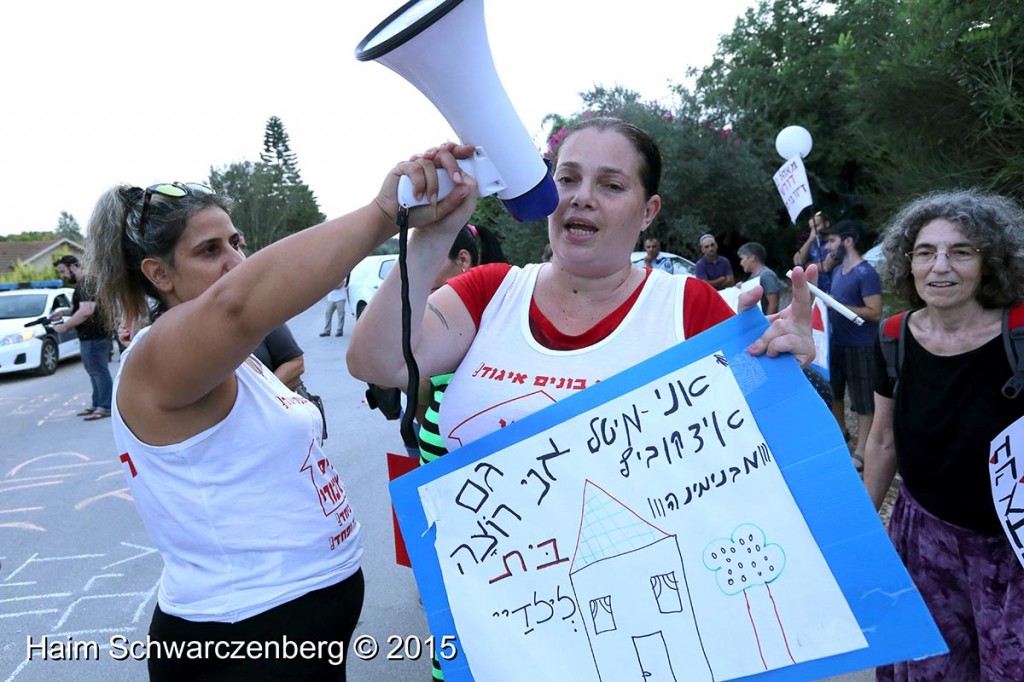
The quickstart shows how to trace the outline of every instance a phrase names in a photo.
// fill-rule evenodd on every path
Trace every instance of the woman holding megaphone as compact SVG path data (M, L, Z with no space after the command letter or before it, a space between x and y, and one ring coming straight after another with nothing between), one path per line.
M230 217L231 201L202 184L162 183L147 188L119 185L101 195L90 221L87 259L98 286L97 297L111 327L149 318L147 296L159 302L156 321L136 334L122 357L114 387L113 424L120 460L137 508L165 563L146 653L151 680L345 679L345 652L363 605L362 536L341 475L322 450L323 423L316 407L290 390L251 354L268 333L325 297L365 255L396 233L397 187L401 174L412 175L414 191L429 198L438 192L434 160L401 163L388 175L376 199L355 212L294 234L246 258L240 235ZM454 212L459 226L465 223L470 179L463 183L450 153L442 159L459 187L436 207L442 220Z
M704 281L631 266L630 255L637 238L653 222L662 204L657 192L662 162L656 144L643 130L614 118L588 118L574 128L557 149L554 174L560 200L547 225L553 254L550 262L517 267L504 264L482 265L454 278L430 295L431 285L456 234L475 207L475 192L464 191L461 177L456 183L464 204L427 229L416 229L409 239L408 272L412 313L411 346L420 371L426 376L455 372L440 411L440 434L451 434L454 427L490 409L493 423L511 423L542 406L537 402L516 399L537 389L512 382L489 380L475 370L484 365L555 377L584 377L599 381L636 364L732 316L729 306ZM400 283L397 269L393 269L364 313L349 345L348 366L353 375L370 382L399 387L407 382L407 371L401 347ZM770 327L749 349L752 354L793 353L805 366L815 355L810 326L810 294L804 282L817 272L813 266L806 273L798 267L793 274L793 305L775 317ZM449 144L416 158L403 169L422 187L430 174L420 175L427 159L444 166L454 178L454 157L465 157L470 149ZM544 391L559 400L582 388L576 380L560 388L551 382ZM762 295L759 286L741 296L741 310L754 306ZM445 446L451 449L468 443L445 436Z

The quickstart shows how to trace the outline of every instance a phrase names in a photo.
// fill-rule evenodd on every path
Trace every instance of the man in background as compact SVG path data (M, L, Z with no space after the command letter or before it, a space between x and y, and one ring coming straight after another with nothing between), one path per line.
M670 259L661 254L660 241L654 237L648 237L645 241L645 250L646 254L644 261L644 266L662 270L671 274L673 273L672 265Z
M833 413L842 431L846 434L845 411L845 390L849 386L851 410L857 415L857 432L855 449L852 455L856 469L862 471L864 450L873 419L874 405L872 384L875 364L874 346L882 314L881 280L875 269L861 257L859 250L862 232L859 222L852 220L844 220L826 230L826 248L839 264L832 271L831 296L864 319L864 325L858 326L834 310L829 309L830 341L830 380L834 396Z
M349 276L347 276L339 286L329 292L326 297L327 305L325 312L325 325L323 330L320 334L321 337L329 336L331 332L332 318L336 312L338 321L336 336L343 336L346 316L346 308L348 297Z
M92 386L92 405L76 414L86 421L100 420L111 416L111 404L113 381L108 366L112 350L111 332L105 328L102 316L96 306L94 284L83 274L78 257L66 254L56 261L55 266L64 281L75 287L69 316L52 327L59 335L72 328L76 330L80 343L80 350L83 366L90 378ZM57 311L50 317L57 318L63 315L63 311Z
M703 254L696 264L695 277L706 281L718 291L735 284L731 263L723 256L719 256L717 242L714 236L710 234L706 234L700 237L699 244Z
M809 230L806 237L802 242L793 258L793 266L801 266L805 268L812 263L817 264L819 268L818 281L817 285L822 291L829 292L832 278L831 271L838 264L838 260L829 258L829 253L826 248L826 240L825 233L831 230L831 219L822 211L816 211L808 221Z
M766 316L778 312L781 286L778 276L766 264L767 253L765 248L759 242L749 242L742 245L737 251L740 258L740 266L748 275L748 281L759 277L763 293L760 303L763 312Z

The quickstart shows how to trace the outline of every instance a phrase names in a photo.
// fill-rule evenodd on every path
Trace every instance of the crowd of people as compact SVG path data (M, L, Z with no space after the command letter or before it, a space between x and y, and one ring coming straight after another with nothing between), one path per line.
M660 213L661 152L644 130L616 118L591 117L567 132L552 162L559 203L548 220L549 250L540 264L507 264L491 231L468 224L476 205L476 182L455 163L473 153L472 147L447 143L394 165L373 201L347 215L301 231L247 257L227 197L195 182L112 187L98 202L88 227L88 280L64 326L78 326L85 360L89 326L135 330L113 381L90 347L87 367L93 386L92 404L81 413L87 420L111 416L117 447L132 465L124 469L137 509L165 563L149 636L162 641L243 641L285 635L295 640L349 643L363 606L362 530L348 499L379 491L350 491L323 445L327 421L300 390L304 356L285 323L317 302L326 300L324 335L343 335L348 276L358 262L397 231L396 183L406 175L417 196L435 197L441 168L455 188L437 204L437 221L411 230L407 262L412 347L423 382L418 424L424 465L462 444L446 438L454 425L492 406L509 423L536 409L511 383L480 380L475 368L513 364L544 374L606 379L735 315L719 293L737 281L713 234L701 235L696 277L669 276L658 238L645 238L645 260L635 268L630 254ZM863 226L815 212L793 258L791 304L782 306L781 284L761 243L747 242L736 251L742 272L759 283L740 293L739 311L759 305L771 324L749 353L793 356L805 367L816 356L810 328L813 281L867 322L860 327L831 310L830 399L839 427L846 431L846 392L857 423L851 455L877 508L898 474L903 482L889 528L892 539L950 646L950 654L879 669L880 680L1024 680L1024 572L1000 527L987 483L988 442L1024 413L1024 397L1004 398L1000 390L1008 372L1000 338L1003 311L1024 302L1024 214L1009 199L967 191L923 197L907 206L885 231L886 284L910 309L902 364L894 378L881 354L882 279L862 256ZM405 387L409 374L402 348L401 282L394 267L360 318L348 342L347 365L352 376L375 385ZM345 665L322 658L283 660L150 659L150 679L345 679ZM82 275L77 263L65 263L69 282ZM202 354L185 351L195 337L205 340ZM576 392L569 386L549 391L557 401Z

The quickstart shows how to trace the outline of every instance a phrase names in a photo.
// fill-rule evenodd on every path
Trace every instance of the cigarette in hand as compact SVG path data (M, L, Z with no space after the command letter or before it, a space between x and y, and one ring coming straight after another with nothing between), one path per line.
M816 296L821 299L826 306L839 313L858 326L864 325L864 320L860 316L808 281L806 283L811 292ZM791 278L792 274L792 270L788 270L786 274L787 278Z

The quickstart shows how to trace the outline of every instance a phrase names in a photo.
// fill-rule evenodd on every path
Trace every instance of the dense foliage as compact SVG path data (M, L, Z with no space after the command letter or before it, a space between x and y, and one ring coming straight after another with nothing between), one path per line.
M776 134L787 125L799 124L811 131L815 147L805 160L816 205L836 217L860 217L873 237L901 204L926 191L971 185L1024 199L1024 17L1019 4L985 0L763 0L736 21L733 31L722 38L712 63L703 70L689 70L694 86L676 85L676 102L644 102L630 91L597 89L583 95L579 112L548 116L552 141L556 143L561 130L583 116L606 112L631 120L654 134L666 158L661 193L666 209L651 231L663 239L665 249L694 257L697 236L705 230L715 234L727 253L746 240L759 240L768 248L770 264L788 265L801 227L792 225L770 179L782 162L773 148ZM535 227L510 225L500 214L493 221L517 245ZM513 244L514 261L523 261ZM479 219L493 218L481 208Z
M244 233L249 250L255 251L285 236L325 220L312 190L302 181L295 153L291 151L289 138L281 120L274 115L267 122L264 138L264 146L258 162L242 161L219 168L211 168L209 183L217 192L230 196L236 202L231 217L237 229Z

